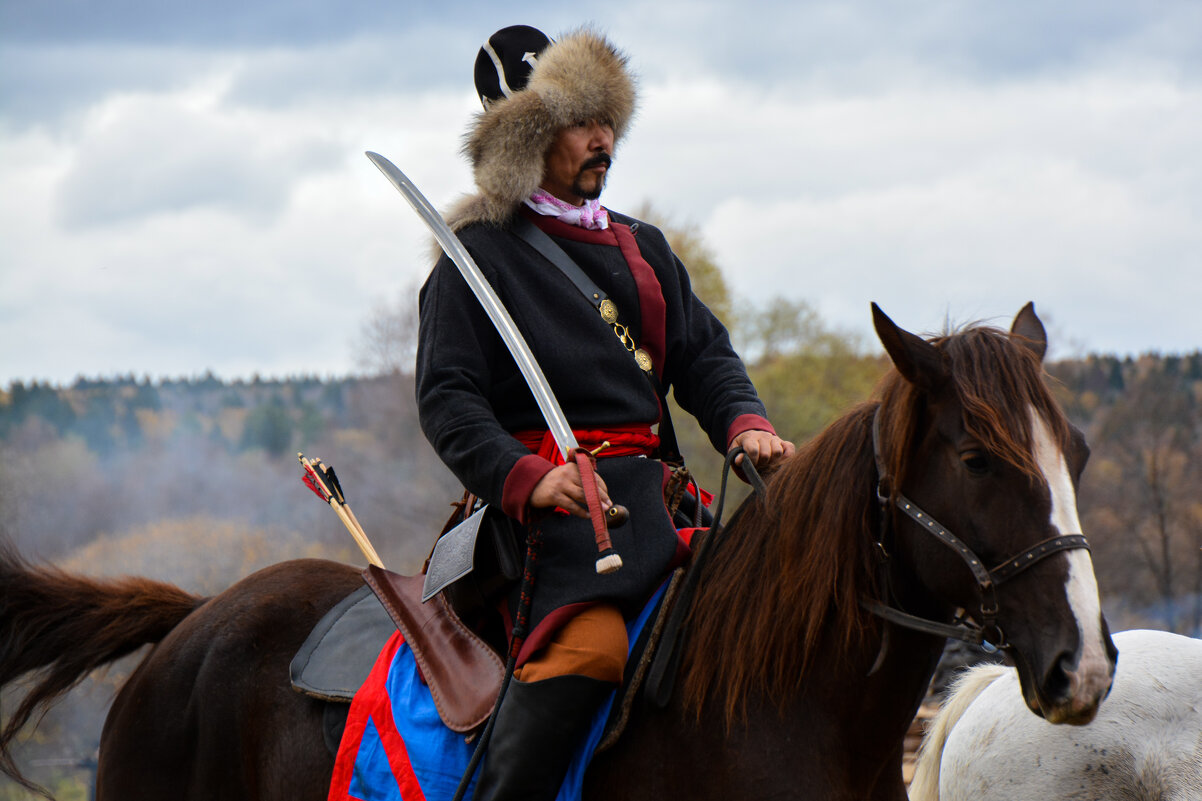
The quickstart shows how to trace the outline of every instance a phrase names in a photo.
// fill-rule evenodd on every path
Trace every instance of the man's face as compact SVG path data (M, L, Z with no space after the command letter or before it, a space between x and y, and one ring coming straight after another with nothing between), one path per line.
M612 127L607 124L594 121L571 126L560 131L546 154L544 174L541 187L556 197L574 205L580 205L584 200L598 198L603 188L614 146L614 135Z

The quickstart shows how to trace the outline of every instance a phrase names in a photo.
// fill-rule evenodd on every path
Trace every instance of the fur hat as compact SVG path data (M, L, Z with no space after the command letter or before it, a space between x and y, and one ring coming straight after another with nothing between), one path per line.
M560 131L581 121L604 121L613 127L616 145L626 131L634 113L636 100L635 81L628 69L628 59L601 34L583 28L554 41L533 57L534 65L523 88L513 86L521 80L510 78L508 95L488 99L485 109L477 115L465 136L463 150L472 165L478 194L464 200L448 214L448 220L455 229L479 221L500 225L509 219L517 205L532 193L542 181L547 151ZM482 100L488 94L481 89Z

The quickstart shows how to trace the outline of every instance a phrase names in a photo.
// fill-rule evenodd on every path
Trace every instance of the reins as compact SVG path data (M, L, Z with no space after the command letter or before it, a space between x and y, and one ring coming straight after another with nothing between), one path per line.
M673 692L683 650L684 632L684 619L689 609L700 579L712 557L725 530L722 520L729 475L737 457L744 452L742 448L735 448L726 454L712 526L702 538L699 546L690 563L665 625L659 647L653 659L646 681L646 697L660 708L666 707ZM760 498L766 496L766 485L749 458L745 458L739 468ZM738 518L737 510L731 521Z
M889 551L886 545L892 517L889 507L893 505L914 522L960 556L972 574L981 596L981 603L977 613L969 616L960 614L950 624L915 616L877 600L862 600L861 605L870 612L894 624L933 635L957 639L977 645L1002 649L1011 647L997 621L998 607L996 593L997 587L1047 557L1064 550L1090 549L1083 534L1062 535L1039 542L990 569L985 568L983 562L967 545L900 491L893 491L889 484L891 480L881 455L880 440L880 409L879 405L872 421L872 441L877 473L877 499L880 506L880 530L876 545L880 555L885 598L892 596L888 578ZM878 668L886 649L887 638L872 672Z

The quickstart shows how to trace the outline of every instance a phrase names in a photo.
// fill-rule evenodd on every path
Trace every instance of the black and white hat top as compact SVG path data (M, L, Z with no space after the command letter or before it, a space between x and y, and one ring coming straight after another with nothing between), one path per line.
M504 28L494 33L480 49L475 63L474 76L476 90L485 110L494 102L524 89L539 55L553 41L536 28L524 25L516 25Z

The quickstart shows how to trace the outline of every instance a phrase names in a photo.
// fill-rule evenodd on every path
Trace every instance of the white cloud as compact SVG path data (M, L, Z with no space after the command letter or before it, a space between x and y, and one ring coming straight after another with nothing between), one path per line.
M97 105L76 135L78 143L71 166L59 185L58 210L63 225L69 228L121 223L154 214L175 214L196 208L213 208L265 222L282 212L293 181L309 172L338 165L338 148L317 129L289 129L281 126L279 116L246 109L220 109L221 80L210 80L210 84L179 92L114 96Z
M616 9L607 28L642 73L642 113L618 155L606 203L629 211L648 199L677 219L700 222L737 292L758 301L777 294L810 300L833 324L868 334L868 301L879 300L898 322L914 330L936 330L945 318L1008 317L1031 298L1069 339L1103 351L1192 350L1202 344L1202 326L1187 301L1200 295L1198 218L1202 208L1202 89L1182 48L1193 18L1180 9L1122 28L1130 12L1108 6L1097 29L1073 42L1068 57L1033 51L1025 62L1014 22L996 35L1013 37L971 59L987 32L947 3L906 20L883 18L868 6L825 3L767 9L753 20L731 19L725 5L697 6L686 20L667 5L648 10L637 26ZM428 25L290 45L234 49L84 46L2 53L36 92L8 96L0 120L0 381L131 372L150 375L344 373L355 367L351 346L362 318L428 270L428 238L416 217L361 154L369 148L392 158L442 208L471 184L458 151L460 136L476 106L469 83L476 32ZM1049 30L1067 31L1078 10L1049 22L1040 46L1054 49ZM133 79L127 67L138 59L143 78ZM534 20L554 33L572 27ZM882 27L895 34L872 46Z
M345 374L355 368L351 346L361 322L380 298L396 293L428 268L426 237L419 221L361 152L371 147L396 157L440 204L468 185L467 175L446 135L446 120L463 118L472 95L399 97L387 106L352 96L342 103L316 103L268 109L229 104L224 93L233 69L227 64L182 91L120 95L100 101L65 138L37 128L4 139L0 176L8 189L0 200L5 248L0 263L0 361L6 376L71 381L76 374L194 375L210 368L225 376L311 372Z
M867 303L878 299L920 328L939 329L945 316L961 321L1010 314L1029 298L1056 315L1075 341L1117 352L1194 349L1202 342L1202 326L1179 298L1182 290L1202 290L1195 263L1202 237L1193 221L1202 207L1202 167L1193 144L1202 132L1202 90L1152 77L1140 79L1091 74L1007 85L976 85L908 79L880 92L847 97L821 90L795 96L712 82L656 87L614 179L616 186L636 174L641 188L673 212L701 220L736 290L760 302L780 293L811 300L833 323L871 336Z

